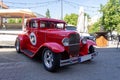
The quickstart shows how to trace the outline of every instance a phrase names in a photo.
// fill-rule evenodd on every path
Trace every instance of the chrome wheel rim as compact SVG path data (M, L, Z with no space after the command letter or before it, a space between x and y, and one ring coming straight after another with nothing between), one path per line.
M46 67L51 68L53 65L53 54L50 50L46 50L44 54L44 62L46 66Z

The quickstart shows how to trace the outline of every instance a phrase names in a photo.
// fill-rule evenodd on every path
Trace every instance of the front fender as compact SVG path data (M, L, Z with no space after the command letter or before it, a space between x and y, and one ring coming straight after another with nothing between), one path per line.
M88 47L88 49L91 45L96 46L96 43L95 42L91 40L87 40Z
M56 53L60 53L65 51L64 47L61 45L57 43L53 42L48 42L50 43L45 43L40 47L46 47L50 49L52 51Z

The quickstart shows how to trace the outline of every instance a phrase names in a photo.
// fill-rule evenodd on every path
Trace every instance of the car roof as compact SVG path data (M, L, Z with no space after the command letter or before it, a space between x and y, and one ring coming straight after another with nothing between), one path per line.
M47 21L58 22L67 23L65 21L56 19L48 18L31 18L28 20L38 20Z

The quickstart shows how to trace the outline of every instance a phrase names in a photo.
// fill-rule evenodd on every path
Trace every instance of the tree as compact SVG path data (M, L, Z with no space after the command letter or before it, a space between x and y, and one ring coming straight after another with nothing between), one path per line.
M49 18L51 18L49 9L47 9L46 13L46 17Z
M78 15L79 14L71 13L70 15L66 14L64 18L65 21L69 24L76 26L77 25ZM90 19L90 16L86 13L85 12L85 16L89 17L87 18Z
M102 6L101 7L100 13L101 11L103 14L102 18L101 23L104 27L105 31L112 31L114 29L118 29L116 28L120 26L119 22L120 24L120 0L109 0L106 5Z
M76 26L77 25L78 15L74 13L73 13L69 15L67 14L65 15L64 20L69 24Z
M99 22L95 22L93 25L90 26L88 30L89 30L89 33L94 34L94 33L99 31L100 29L100 23L98 23L101 21L97 21Z

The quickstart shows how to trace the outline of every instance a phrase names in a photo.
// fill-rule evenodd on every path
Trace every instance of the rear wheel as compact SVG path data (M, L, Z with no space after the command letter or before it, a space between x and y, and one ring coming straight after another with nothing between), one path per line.
M21 53L20 46L20 41L17 37L15 44L16 51L19 53Z
M60 65L60 54L56 54L52 52L52 51L47 48L45 48L43 52L42 58L43 64L46 70L52 72L56 71L59 67Z

